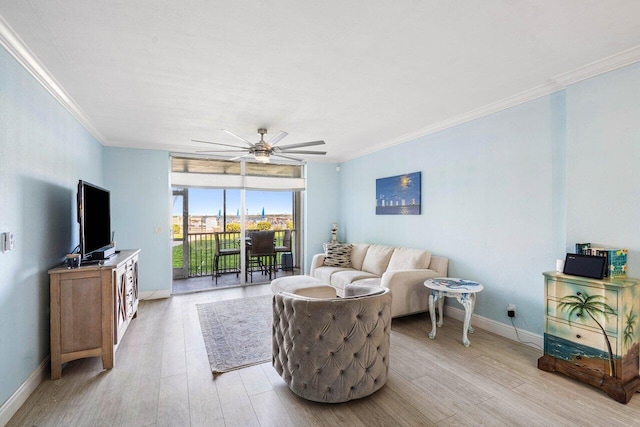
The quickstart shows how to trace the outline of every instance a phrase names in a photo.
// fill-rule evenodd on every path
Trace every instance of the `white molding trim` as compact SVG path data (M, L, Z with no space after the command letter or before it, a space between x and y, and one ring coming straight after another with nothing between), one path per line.
M640 61L640 46L636 46L626 50L586 65L566 73L555 76L552 80L564 87L598 75L602 74L633 64Z
M108 141L98 130L95 125L84 112L68 94L22 40L13 30L4 19L0 15L0 45L4 47L16 60L21 65L27 70L44 89L48 92L75 118L79 121L81 125L95 137L102 145L106 145Z
M47 377L49 370L50 355L48 355L43 361L4 404L0 408L0 426L6 425L33 392Z
M559 91L570 85L604 73L636 63L640 61L640 45L626 50L562 74L550 78L547 83L519 93L463 114L433 124L426 127L371 146L366 150L346 156L341 162L350 160L410 141L483 117Z
M501 323L485 317L474 314L471 321L472 326L494 333L517 342L521 342L531 347L543 349L543 337L525 330L517 329L518 336L513 326ZM452 307L447 304L445 305L444 314L447 316L463 322L465 313L463 309ZM473 341L473 336L471 335L469 340ZM519 334L520 340L518 339Z
M374 146L367 150L361 151L345 160L349 160L379 151L383 149L420 138L482 117L490 115L509 108L547 95L560 90L564 88L552 81L546 84L514 95L463 114L442 121L410 133L408 133Z
M141 292L139 294L139 299L142 300L148 300L159 299L170 298L171 296L171 290L155 290L157 291L153 291Z

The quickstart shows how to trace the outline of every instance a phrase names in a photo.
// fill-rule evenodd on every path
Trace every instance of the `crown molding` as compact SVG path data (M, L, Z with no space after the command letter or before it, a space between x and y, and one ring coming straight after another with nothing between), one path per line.
M537 87L517 94L460 115L433 124L424 128L400 136L376 145L367 150L358 152L343 161L354 159L369 154L397 145L459 125L506 109L544 96L562 89L556 82L550 81L549 83Z
M570 85L635 63L640 62L640 46L634 47L562 74L552 77L547 83L506 98L452 118L441 121L418 130L377 144L366 150L346 156L341 160L342 162L354 159L403 143L407 142L471 121L547 95L562 90Z
M57 101L93 135L103 146L109 141L98 130L94 124L84 112L66 92L41 62L37 58L33 53L0 15L0 45L15 58L18 63L23 66L46 91Z
M566 73L560 74L551 79L564 87L565 87L583 80L621 68L635 63L640 62L640 46L634 46L634 47L610 56L575 69Z

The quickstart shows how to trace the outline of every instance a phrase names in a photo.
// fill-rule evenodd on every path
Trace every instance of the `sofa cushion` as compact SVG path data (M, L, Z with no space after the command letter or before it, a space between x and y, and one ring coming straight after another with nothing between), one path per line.
M362 265L366 254L370 244L364 243L354 243L351 253L351 266L355 269L362 270Z
M323 262L325 266L351 268L351 257L352 245L348 244L328 243L325 247L325 258Z
M425 250L405 248L396 248L394 251L388 264L387 271L415 269L428 269L431 258L431 253Z
M318 267L314 270L313 277L322 281L328 284L332 283L331 282L331 276L335 273L341 271L350 270L350 269L339 267L334 267L322 266Z
M330 284L338 289L343 290L345 286L353 282L362 279L369 278L373 278L377 277L374 274L362 271L351 269L336 272L331 275Z
M362 266L362 270L367 272L372 273L376 276L381 276L386 270L390 259L394 251L394 247L379 245L370 245L365 256Z

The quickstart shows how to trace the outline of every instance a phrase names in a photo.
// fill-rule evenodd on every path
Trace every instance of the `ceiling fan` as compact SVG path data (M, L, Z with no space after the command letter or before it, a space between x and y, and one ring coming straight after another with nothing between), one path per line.
M323 155L327 152L301 150L295 150L300 148L326 144L322 140L279 146L275 145L288 135L288 132L281 131L267 141L263 140L267 130L261 127L258 131L261 140L254 144L230 131L223 129L223 131L240 140L248 146L244 147L234 145L200 140L192 139L193 142L197 142L233 148L224 150L211 150L197 151L203 153L246 153L235 157L229 160L235 160L246 157L253 156L257 162L268 163L270 156L278 157L299 162L304 161L296 157L289 156L289 154Z

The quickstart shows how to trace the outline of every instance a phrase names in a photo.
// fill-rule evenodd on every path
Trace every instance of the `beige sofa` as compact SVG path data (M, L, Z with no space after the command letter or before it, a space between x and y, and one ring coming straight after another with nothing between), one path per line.
M325 260L326 253L315 255L312 260L310 275L336 288L337 295L343 297L345 288L348 284L387 288L391 291L392 297L391 316L396 317L421 312L428 310L428 291L423 284L426 279L438 277L447 277L448 259L443 257L432 256L430 252L425 250L396 247L374 244L354 243L350 252L350 261L342 266L329 266L324 264L334 264Z

